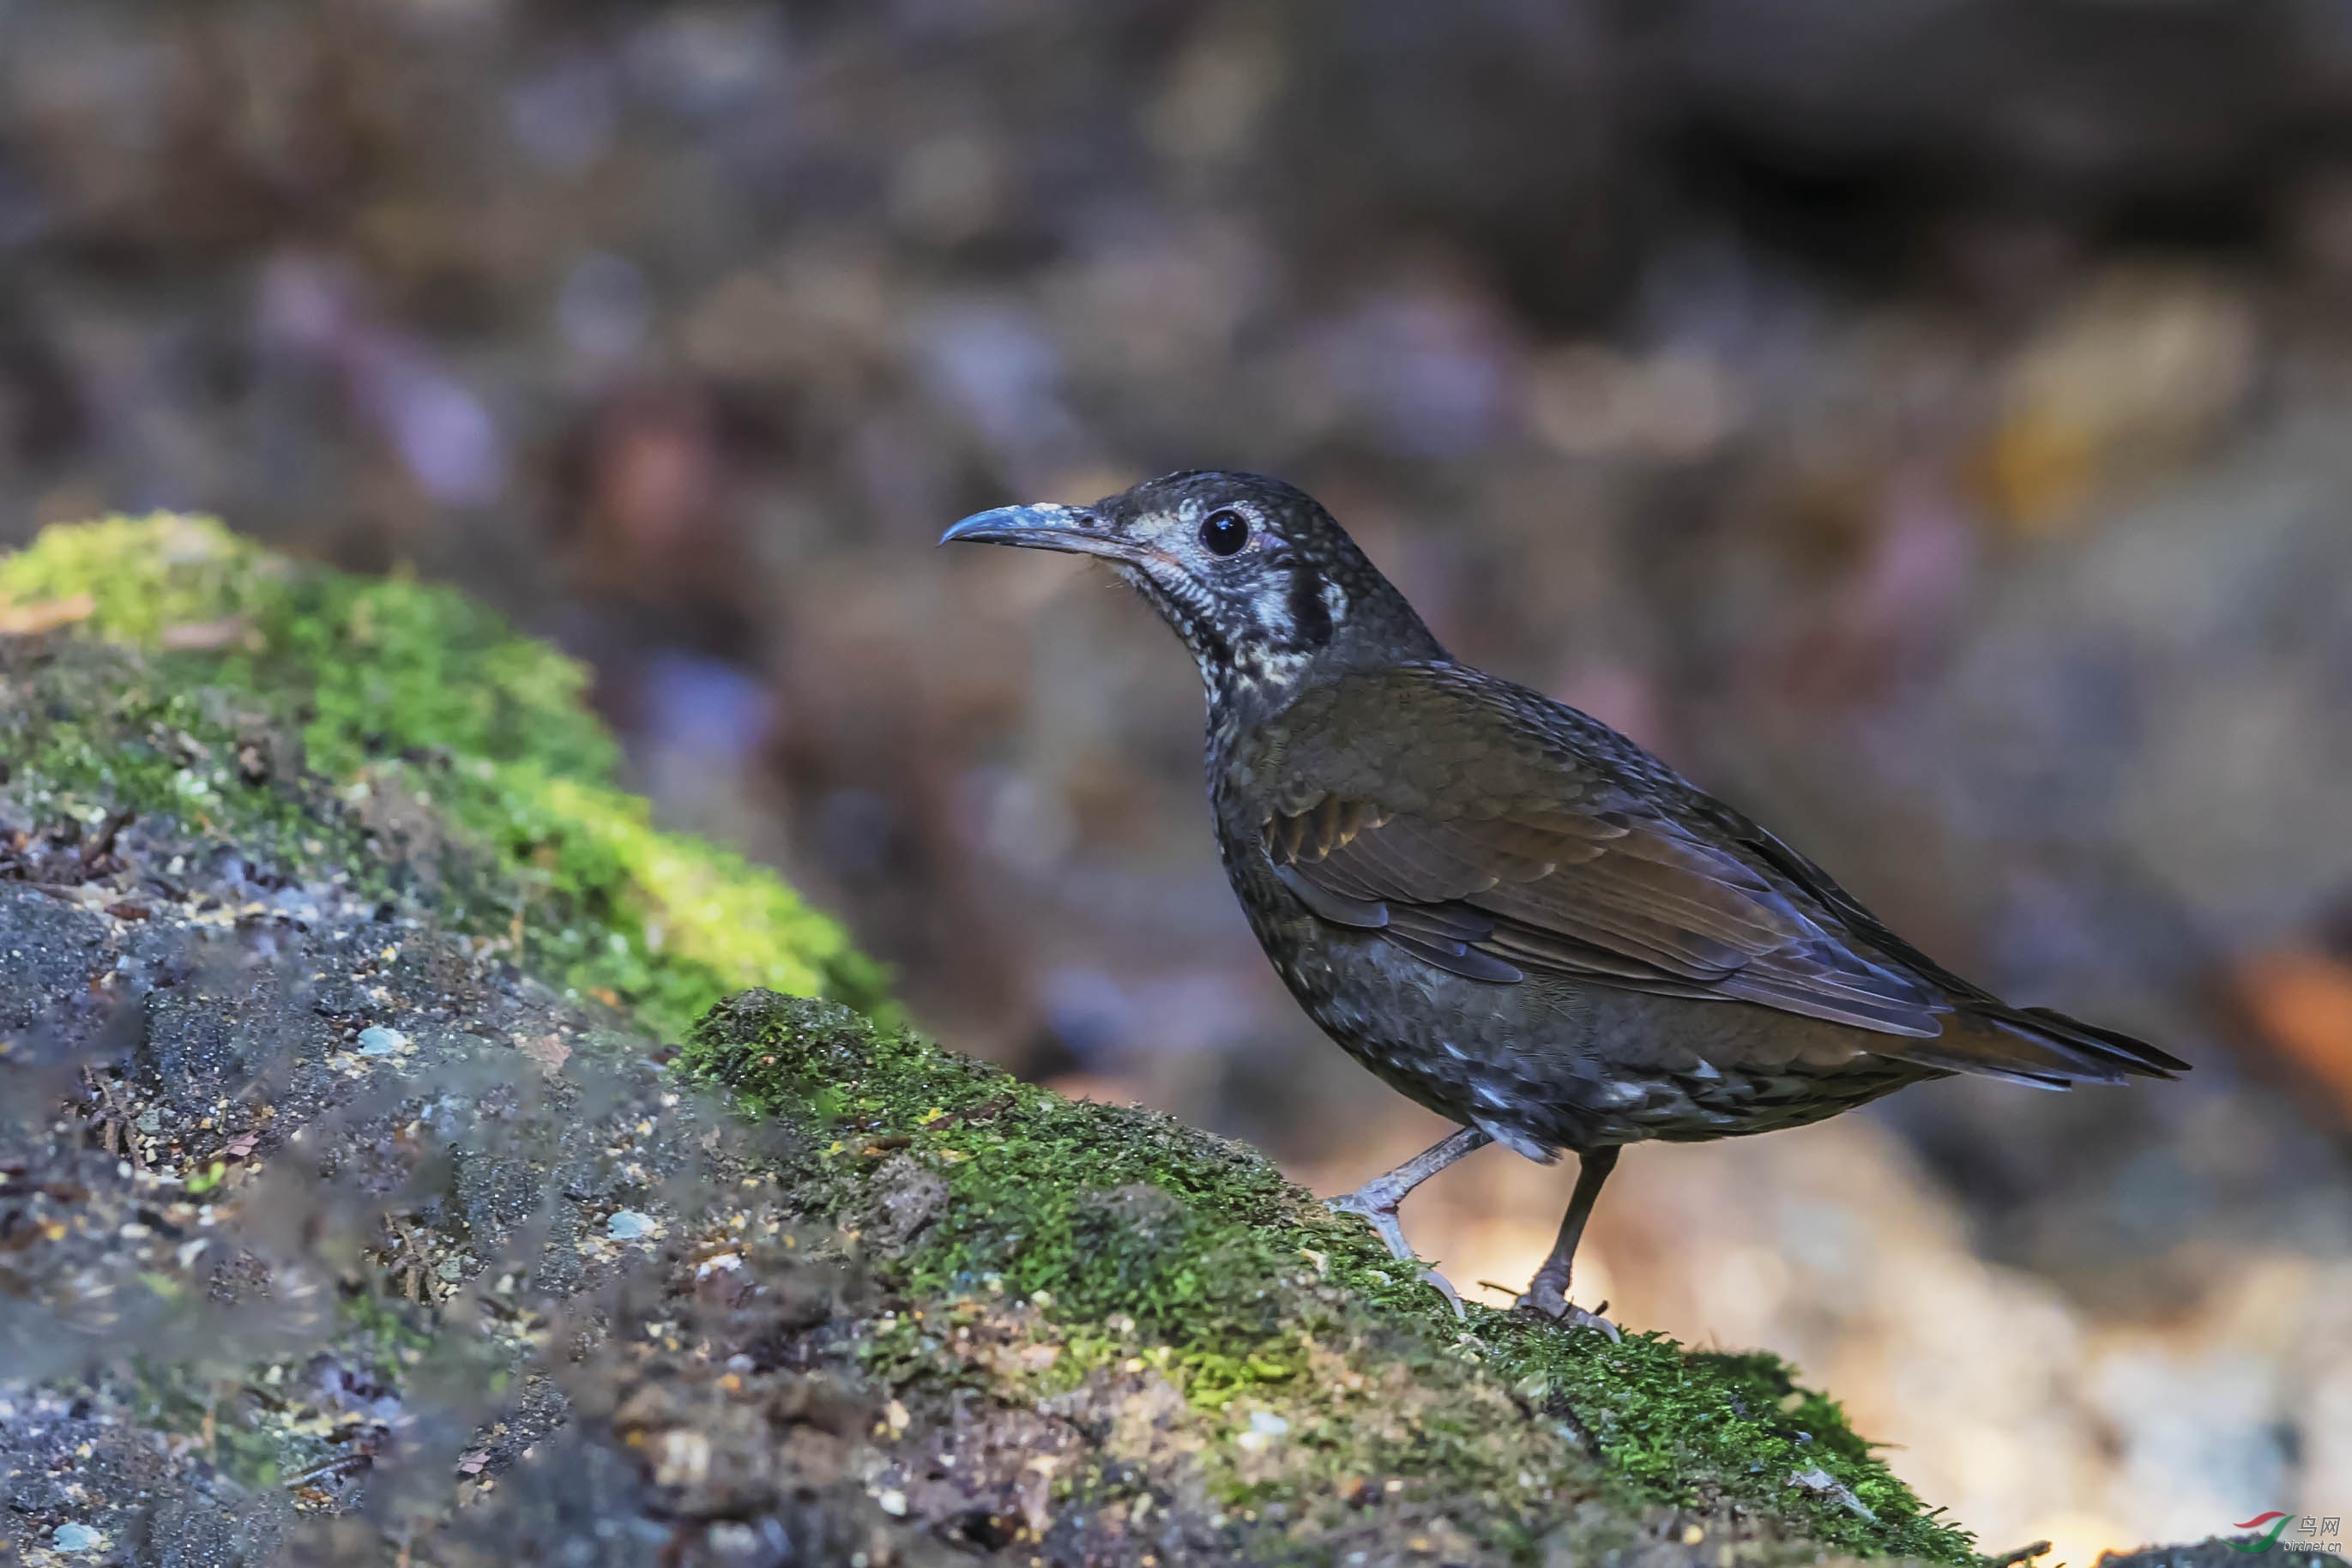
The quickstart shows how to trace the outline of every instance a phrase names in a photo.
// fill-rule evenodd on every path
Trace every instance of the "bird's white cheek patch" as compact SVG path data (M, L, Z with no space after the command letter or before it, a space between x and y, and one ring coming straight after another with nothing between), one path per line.
M1263 587L1252 595L1251 611L1260 635L1271 643L1286 644L1295 637L1297 626L1284 596Z

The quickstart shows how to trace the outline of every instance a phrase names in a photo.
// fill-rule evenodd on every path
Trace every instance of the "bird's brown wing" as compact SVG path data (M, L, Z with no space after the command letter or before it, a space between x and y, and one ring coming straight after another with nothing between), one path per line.
M1285 882L1324 919L1378 930L1444 968L1503 984L1547 969L1629 988L1748 1000L1884 1033L1932 1037L1945 1006L1927 986L1846 946L1766 874L1666 814L1566 722L1567 711L1519 689L1449 667L1409 666L1341 682L1301 702L1272 727L1265 850Z
M1411 665L1339 681L1306 698L1259 732L1251 763L1267 799L1263 844L1278 878L1322 920L1371 931L1441 968L1500 984L1545 971L1623 989L1754 1003L1890 1037L1880 1053L1951 1070L1991 1072L2049 1084L2179 1066L2159 1052L2051 1015L2016 1011L1916 955L1814 867L1604 726L1526 689L1454 666Z

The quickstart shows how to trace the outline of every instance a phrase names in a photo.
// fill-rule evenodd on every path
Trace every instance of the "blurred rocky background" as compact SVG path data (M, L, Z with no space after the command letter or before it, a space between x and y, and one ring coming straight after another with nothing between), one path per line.
M929 547L947 521L1004 500L1085 500L1173 467L1244 466L1298 481L1328 501L1461 655L1594 711L1774 825L1936 955L2001 989L2147 1035L2199 1064L2182 1086L2063 1096L1945 1083L1822 1128L1744 1144L1634 1151L1599 1215L1578 1294L1694 1341L1771 1346L1842 1395L1906 1477L1999 1548L2051 1536L2066 1561L2289 1509L2321 1532L2352 1503L2352 12L2315 0L880 0L759 5L522 0L0 0L0 545L101 510L205 510L298 554L455 581L593 662L602 704L668 821L742 843L845 914L928 1025L1065 1087L1158 1104L1265 1144L1321 1190L1339 1190L1427 1141L1433 1126L1326 1045L1281 994L1223 886L1200 803L1195 678L1149 613L1082 563ZM1490 1150L1426 1189L1407 1224L1456 1279L1524 1280L1573 1178Z

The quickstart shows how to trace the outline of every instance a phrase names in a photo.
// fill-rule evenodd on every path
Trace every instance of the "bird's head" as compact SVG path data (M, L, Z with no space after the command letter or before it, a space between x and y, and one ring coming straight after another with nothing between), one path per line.
M1412 608L1315 500L1281 481L1233 472L1191 471L1152 479L1087 506L1034 505L1000 508L965 519L948 531L941 542L981 542L1099 556L1153 604L1195 655L1213 702L1255 708L1276 704L1312 672L1368 668L1445 656Z

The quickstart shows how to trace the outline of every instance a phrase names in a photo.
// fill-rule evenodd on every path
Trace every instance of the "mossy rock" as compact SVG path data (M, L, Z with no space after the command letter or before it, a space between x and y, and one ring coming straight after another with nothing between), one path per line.
M718 998L747 984L882 1007L884 978L831 919L806 907L780 878L698 837L655 829L645 801L614 786L617 747L583 702L587 671L457 592L398 577L368 579L291 562L203 519L167 515L48 528L26 550L0 558L0 630L47 628L142 650L118 687L16 711L0 744L16 774L13 791L32 808L86 817L115 810L165 814L226 842L264 846L295 876L315 867L430 882L444 920L506 947L522 968L623 1007L673 1039Z
M743 1110L798 1131L793 1185L814 1211L885 1233L867 1265L912 1307L864 1347L868 1365L907 1400L976 1395L999 1407L1100 1396L1126 1373L1165 1380L1182 1403L1162 1424L1190 1436L1192 1461L1248 1556L1332 1558L1370 1506L1408 1506L1485 1554L1571 1561L1649 1542L1727 1548L1739 1561L1834 1552L1972 1563L1970 1538L1934 1519L1824 1396L1801 1389L1775 1357L1689 1352L1655 1333L1608 1339L1471 1305L1461 1318L1355 1219L1333 1215L1252 1150L1143 1110L1072 1102L844 1008L756 993L729 999L695 1027L680 1055L688 1070L729 1089ZM1076 1483L1100 1508L1122 1495L1117 1465L1104 1480Z

